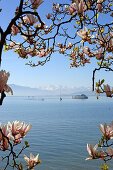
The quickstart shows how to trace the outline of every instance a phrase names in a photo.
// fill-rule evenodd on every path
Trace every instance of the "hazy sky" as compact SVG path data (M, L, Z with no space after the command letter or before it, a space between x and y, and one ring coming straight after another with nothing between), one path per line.
M43 66L43 67L39 66L39 67L32 68L29 66L25 66L26 61L20 58L17 57L19 56L12 51L7 51L9 52L3 52L1 69L5 69L5 70L10 72L10 77L8 83L11 84L15 84L28 86L33 87L44 87L54 85L71 87L76 86L76 87L83 86L87 87L85 86L91 87L92 83L92 72L95 66L94 64L86 64L88 65L82 68L71 68L70 70L70 63L69 58L59 54L53 54L50 61ZM14 16L15 8L17 7L19 0L1 0L0 5L3 8L2 13L0 13L0 22L1 26L5 29L7 25L10 21L11 17ZM45 0L45 2L39 8L39 14L43 14L43 13L47 14L51 8L53 0ZM111 80L112 74L113 73L106 73L102 71L98 73L97 72L96 78L104 78L108 80L109 80L109 82L113 84L113 80ZM62 3L63 2L67 2L67 0L62 0Z

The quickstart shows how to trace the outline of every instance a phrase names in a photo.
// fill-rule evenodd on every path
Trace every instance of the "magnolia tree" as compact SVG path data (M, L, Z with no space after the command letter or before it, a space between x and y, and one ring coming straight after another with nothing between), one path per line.
M56 4L52 3L52 10L45 14L46 18L43 22L43 20L38 12L38 7L44 2L41 0L20 0L19 4L15 10L15 15L10 22L7 27L5 31L0 27L0 62L2 65L3 56L1 51L6 51L13 50L21 58L26 59L26 65L33 67L42 66L48 62L51 58L54 53L59 53L64 55L70 59L70 67L78 68L94 62L96 61L97 65L93 72L93 78L92 76L93 84L92 89L96 91L98 99L98 94L102 93L106 93L107 97L113 97L113 91L108 84L104 84L104 79L96 82L96 88L95 85L95 75L96 71L103 69L106 71L113 71L112 64L113 66L113 24L112 20L113 16L113 5L112 0L76 0L68 1L64 4ZM24 146L17 156L13 149L23 138L30 129L31 125L25 126L25 123L19 123L18 121L12 122L12 126L9 122L8 125L1 126L0 131L1 139L0 137L1 147L2 151L9 150L9 154L3 159L7 159L7 163L5 169L10 165L9 161L10 156L13 155L13 167L23 169L21 163L17 165L16 160L23 150L28 147L28 143L26 141ZM110 136L108 140L109 133L112 133L113 129L112 122L110 126L104 125L105 126L100 125L100 128L103 134L103 136L98 146L102 148L106 146L109 149L106 151L97 151L97 144L93 149L93 144L90 143L87 147L88 152L92 159L96 159L100 158L106 162L107 157L113 158L113 151L108 142L112 137ZM12 90L7 84L10 73L4 70L0 70L0 94L1 92L0 104L2 105L4 99L6 95L5 93L13 94ZM30 158L24 157L25 160L28 164L28 168L30 169L37 165L40 161L37 154L35 158L31 153ZM107 165L103 165L102 169L105 169ZM17 42L19 38L20 42ZM105 19L103 22L103 17ZM2 12L2 8L0 11Z

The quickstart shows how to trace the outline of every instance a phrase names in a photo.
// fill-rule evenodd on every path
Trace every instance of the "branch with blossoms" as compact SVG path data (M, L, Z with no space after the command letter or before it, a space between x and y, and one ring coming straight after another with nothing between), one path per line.
M7 152L6 156L2 157L2 161L6 160L6 164L4 168L4 170L8 168L9 167L15 168L19 170L23 170L23 167L20 161L18 164L17 160L24 150L29 147L28 143L26 140L24 145L17 154L14 150L17 145L20 144L23 139L31 128L31 124L27 125L25 125L25 122L13 121L13 123L7 122L9 123L2 126L0 123L0 150L3 151ZM36 157L34 157L31 152L29 159L26 155L24 155L24 159L27 163L29 165L25 165L29 168L27 169L31 169L37 165L41 162L39 159L39 155L38 153Z
M5 32L0 28L1 37L0 48L0 56L2 55L3 45L4 47L4 51L12 50L20 56L18 57L28 60L27 65L34 67L41 65L42 66L49 61L51 57L55 52L59 52L59 53L69 57L71 62L70 67L75 67L77 68L83 66L92 62L97 61L98 68L95 70L99 70L104 67L105 69L112 68L113 60L112 54L113 54L113 26L112 22L113 12L113 8L112 0L88 0L90 1L82 0L72 0L71 3L63 4L53 4L51 13L46 14L47 22L43 22L38 12L38 7L44 2L41 0L29 0L31 1L20 0L19 7L16 8L15 15L9 24ZM104 15L108 16L109 20L102 22L101 21ZM19 35L21 38L21 42L17 42ZM93 91L94 89L94 75L93 77ZM47 26L46 23L50 23L50 26ZM61 40L59 43L59 38Z
M99 127L101 131L102 135L102 136L98 144L96 144L93 148L93 144L91 143L88 145L87 143L87 150L90 156L90 158L86 158L86 160L99 159L103 160L105 163L104 165L103 163L101 169L106 170L110 169L109 168L106 164L106 162L111 160L113 157L113 147L112 149L113 143L112 141L113 137L113 121L109 124L111 125L107 125L105 122L104 125L100 124ZM99 150L97 149L98 147L99 149Z
M97 94L97 100L99 96L99 95L103 93L107 94L106 95L106 97L108 97L112 98L113 96L113 88L111 89L110 85L106 84L105 86L104 82L104 78L103 80L98 80L100 81L96 82L96 86L95 90Z

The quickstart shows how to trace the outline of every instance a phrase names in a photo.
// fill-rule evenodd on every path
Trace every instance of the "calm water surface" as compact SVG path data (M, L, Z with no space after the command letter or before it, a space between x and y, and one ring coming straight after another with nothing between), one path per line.
M57 98L46 98L42 102L41 98L33 97L27 98L29 97L7 97L4 102L0 109L0 121L3 125L9 121L17 120L22 121L24 120L27 123L31 123L32 127L31 129L25 138L25 140L29 140L30 148L26 149L21 156L22 159L24 154L28 155L31 151L35 156L38 152L40 155L40 159L42 160L42 164L41 164L34 169L43 170L92 170L99 169L101 161L94 160L90 161L85 161L85 158L89 157L86 148L87 142L88 144L91 140L94 144L98 143L99 138L101 135L98 125L105 122L109 124L113 118L113 99L102 98L98 100L94 97L90 97L86 100L73 99L65 98L61 101ZM3 168L3 163L4 162L0 161L0 168ZM111 162L109 167L113 167L113 162ZM17 153L19 148L17 146ZM25 165L24 161L21 162ZM10 168L7 169L10 170Z

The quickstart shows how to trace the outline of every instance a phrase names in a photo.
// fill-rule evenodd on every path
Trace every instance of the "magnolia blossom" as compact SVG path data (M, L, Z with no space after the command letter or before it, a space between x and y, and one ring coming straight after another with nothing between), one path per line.
M70 9L68 10L70 15L71 15L76 11L72 8L68 8Z
M19 134L22 136L20 137L24 137L28 132L31 128L32 125L31 124L27 125L25 125L25 122L22 122L20 127L18 128Z
M22 139L20 134L17 134L17 135L13 137L13 141L15 144L16 145L20 143L21 143Z
M24 23L29 25L32 26L39 20L31 14L28 14L24 17L23 18Z
M50 19L52 15L49 13L46 15L47 19Z
M64 47L60 49L59 52L59 53L64 54L66 49L65 47Z
M9 45L7 49L7 50L12 49L18 49L21 44L19 43L14 42L16 41L12 41Z
M44 50L41 50L38 54L39 58L41 58L48 55L48 52L43 49Z
M28 49L29 51L29 55L32 57L37 56L39 53L35 46L33 48L29 47Z
M83 52L90 57L94 56L93 55L93 52L92 54L89 47L83 47Z
M97 38L98 39L97 44L98 44L103 47L105 47L108 40L108 38L109 34L107 34L103 36L100 31L99 33L98 31Z
M111 90L109 85L107 84L108 85L104 85L104 90L106 94L107 97L112 97L113 91L113 89Z
M91 42L91 38L94 38L94 35L89 35L89 32L87 28L85 27L84 26L84 30L80 30L80 32L77 32L77 35L81 37L83 42L88 41L90 44Z
M69 8L71 8L67 5L65 5L65 10L68 11L69 11Z
M63 48L63 45L61 43L57 43L57 46L61 48Z
M13 136L17 135L18 133L19 135L19 129L22 125L23 124L18 122L20 121L15 120L17 121L13 121L12 125L9 121L8 124L9 128L12 133Z
M108 155L112 157L113 159L113 148L111 147L109 147L106 151Z
M14 24L11 28L13 35L18 35L16 34L20 32L19 31L18 26L17 28Z
M34 37L32 35L32 31L28 31L23 34L26 34L21 36L25 39L23 40L25 40L32 45L34 41ZM25 37L25 35L26 35L26 36Z
M39 0L30 0L32 4L32 8L35 9L36 9L45 1Z
M21 58L28 58L28 56L27 56L29 53L29 49L26 49L22 46L18 48L15 50L15 53L18 53Z
M55 5L54 3L53 5L53 9L57 12L59 12L60 6L59 8L59 4Z
M83 59L82 62L82 64L89 63L90 63L90 59Z
M2 93L2 91L5 91L11 95L13 94L13 92L11 88L7 85L8 77L9 79L10 74L8 71L7 74L5 70L1 70L0 73L0 93Z
M73 45L70 41L67 46L68 49L70 49L74 46Z
M106 140L108 140L113 139L113 121L112 121L109 126L105 123L103 124L105 125L100 124L99 127L102 133L106 138Z
M0 143L0 149L2 149L4 151L8 149L9 145L8 139L6 137L10 138L10 130L9 130L7 125L4 125L3 127L1 127L1 130L2 130L3 135L1 134L1 141L0 141L1 143ZM3 136L4 135L4 136Z
M29 164L25 166L29 166L27 167L32 168L36 165L40 163L39 156L39 154L36 155L38 156L34 157L34 156L31 152L30 154L30 158L28 158L25 154L24 156L24 160Z
M85 4L84 0L75 0L77 1L73 1L75 2L71 4L71 8L75 11L77 10L79 14L83 14L84 12L87 8L86 4Z
M104 55L103 52L103 48L102 47L98 50L97 51L96 55L95 53L96 59L100 60L103 59Z
M107 44L107 48L108 52L112 52L113 54L113 38L110 38L109 42Z
M105 154L105 153L99 150L97 150L98 144L96 144L93 148L93 144L91 143L88 145L87 143L87 150L90 156L90 158L86 158L86 160L89 160L97 158L103 158Z
M27 5L29 2L29 0L26 0L24 3L24 5Z
M103 0L97 0L97 8L100 13L102 10Z

